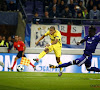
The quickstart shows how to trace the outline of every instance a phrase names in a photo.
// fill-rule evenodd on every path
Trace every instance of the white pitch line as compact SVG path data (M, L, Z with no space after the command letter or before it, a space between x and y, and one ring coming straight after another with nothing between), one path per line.
M100 80L100 79L97 79L89 78L89 80Z

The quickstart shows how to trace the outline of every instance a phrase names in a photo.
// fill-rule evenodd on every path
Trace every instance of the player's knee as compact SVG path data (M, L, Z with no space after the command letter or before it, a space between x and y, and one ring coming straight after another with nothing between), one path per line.
M61 62L59 61L61 60L57 60L57 63Z
M57 63L61 62L60 61L60 57L56 57Z
M15 61L17 61L18 57L15 57Z
M47 53L49 52L49 49L47 48L46 47L44 51Z

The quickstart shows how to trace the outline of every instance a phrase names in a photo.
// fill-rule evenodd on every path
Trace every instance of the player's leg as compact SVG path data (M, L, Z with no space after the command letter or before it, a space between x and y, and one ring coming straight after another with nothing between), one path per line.
M76 59L76 60L71 61L67 63L63 63L63 64L57 66L51 65L48 67L53 68L54 68L67 67L72 65L76 65L80 66L86 61L87 57L83 55L81 57Z
M14 60L13 66L10 68L7 69L13 70L14 67L17 61L21 56L22 58L22 55L23 51L19 51L17 55Z
M47 54L47 53L52 51L53 50L53 46L52 45L50 46L45 48L45 50L41 52L37 58L33 59L33 60L37 62Z
M59 65L63 63L60 61L60 57L56 57L56 60ZM60 71L58 75L59 76L61 76L63 71L62 68L61 66Z
M4 63L0 61L0 66L4 67Z
M54 46L53 44L53 49L56 56L56 60L58 64L58 65L62 64L61 59L60 61L61 53L61 47L62 49L61 45L57 44L55 44ZM63 71L62 67L61 66L60 71L58 75L59 76L61 76Z
M17 59L20 59L16 56L14 60L13 66L10 68L7 69L12 70L13 70L14 67L17 61Z
M92 55L91 56L90 55L88 59L85 63L85 64L87 71L91 71L100 72L100 69L95 67L91 67L91 63Z

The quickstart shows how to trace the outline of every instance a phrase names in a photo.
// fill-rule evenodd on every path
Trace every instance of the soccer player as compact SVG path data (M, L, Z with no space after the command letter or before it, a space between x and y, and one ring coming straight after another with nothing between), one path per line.
M33 59L33 60L37 62L40 62L38 61L48 53L52 51L54 51L54 52L56 56L56 60L58 64L62 64L61 60L60 62L61 52L62 45L61 40L61 34L58 30L57 31L53 25L52 27L51 25L50 30L47 31L35 44L37 45L39 42L40 41L46 36L49 35L51 40L51 43L47 44L45 50L40 53L38 57L39 58ZM63 75L62 74L62 68L60 68L60 71L58 75L59 76Z
M77 42L77 45L82 44L80 43L86 42L86 46L84 52L84 53L81 57L76 59L76 60L71 61L67 63L62 64L58 66L51 65L48 67L52 68L56 68L67 67L71 65L75 65L82 66L80 65L85 64L87 70L90 71L100 72L100 69L95 67L91 67L91 65L92 53L96 53L95 52L96 47L100 40L100 34L96 34L96 28L92 26L90 26L88 32L90 33L88 35L84 37L84 39L79 42Z
M4 67L4 63L0 61L0 66Z
M19 38L16 34L15 39L14 46L14 50L18 49L17 50L19 51L16 57L15 58L13 65L10 69L9 67L8 69L13 70L14 67L17 61L20 57L27 57L24 55L26 47L23 41L20 41L18 40ZM30 65L35 69L35 67L30 61Z

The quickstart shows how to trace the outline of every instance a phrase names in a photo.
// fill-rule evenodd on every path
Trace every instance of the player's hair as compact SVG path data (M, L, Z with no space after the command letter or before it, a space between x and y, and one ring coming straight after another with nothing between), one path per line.
M53 26L51 26L50 29L54 29L55 31L55 27Z
M96 32L96 28L95 27L91 25L89 28L90 31L92 31Z

